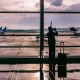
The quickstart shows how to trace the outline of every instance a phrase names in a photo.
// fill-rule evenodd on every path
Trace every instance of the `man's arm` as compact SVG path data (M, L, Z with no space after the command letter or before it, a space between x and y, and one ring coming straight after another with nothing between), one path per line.
M58 32L56 30L56 35L58 35Z

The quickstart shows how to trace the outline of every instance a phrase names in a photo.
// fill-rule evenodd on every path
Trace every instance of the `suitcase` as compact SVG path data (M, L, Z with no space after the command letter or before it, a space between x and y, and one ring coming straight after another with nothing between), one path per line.
M66 72L67 68L66 70L66 64L67 60L66 62L67 56L64 52L64 42L60 42L60 53L58 53L58 77L66 77L67 75L67 70ZM61 47L61 46L62 46L63 47ZM61 49L62 48L62 51Z

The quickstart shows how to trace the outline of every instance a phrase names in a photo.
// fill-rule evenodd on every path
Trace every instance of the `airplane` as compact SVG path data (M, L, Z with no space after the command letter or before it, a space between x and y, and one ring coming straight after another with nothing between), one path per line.
M71 27L69 28L72 33L73 31L74 36L80 36L80 31L73 27Z
M76 28L72 27L68 28L71 29L69 30L75 33L77 30Z
M7 28L6 26L3 30L2 27L0 27L0 32L1 34L5 34L6 30L7 32Z

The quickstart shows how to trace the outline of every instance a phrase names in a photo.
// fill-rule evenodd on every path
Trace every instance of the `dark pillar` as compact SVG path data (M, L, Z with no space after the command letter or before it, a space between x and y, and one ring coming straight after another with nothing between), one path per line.
M44 0L40 0L40 58L44 58L43 57L42 51L44 50ZM41 63L40 66L40 80L44 80L44 79L43 70L42 72L43 68L43 63Z

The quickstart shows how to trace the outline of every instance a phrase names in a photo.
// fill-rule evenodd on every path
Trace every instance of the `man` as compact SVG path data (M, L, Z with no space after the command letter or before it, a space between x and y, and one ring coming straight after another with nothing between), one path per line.
M49 32L47 34L48 39L49 51L49 55L55 55L54 52L55 54L55 36L58 35L58 31L57 33L56 29L52 29L52 27L48 27ZM52 56L48 56L50 57Z
M49 51L49 68L50 72L49 70L49 76L53 79L51 80L55 80L55 35L58 35L58 33L55 28L53 29L52 29L51 25L50 27L48 27L49 32L47 34L48 39Z

